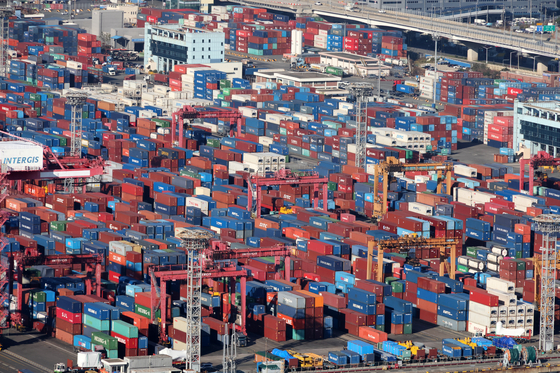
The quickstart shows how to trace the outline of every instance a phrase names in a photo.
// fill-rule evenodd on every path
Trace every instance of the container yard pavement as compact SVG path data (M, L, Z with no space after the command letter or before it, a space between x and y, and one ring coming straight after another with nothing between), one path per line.
M22 333L3 334L0 340L3 346L0 352L0 372L14 371L18 369L28 369L34 372L51 372L55 364L61 362L66 363L66 359L72 359L75 363L76 359L76 355L72 350L71 346L63 343L56 339L37 332Z
M254 334L249 333L250 343L248 347L238 349L237 368L245 372L250 372L255 370L254 353L258 351L270 350L276 348L284 350L288 349L298 351L304 353L315 353L321 355L327 356L329 351L338 351L346 347L348 341L359 339L358 337L350 334L346 334L339 331L334 331L334 338L315 340L310 344L309 341L303 341L289 340L285 342L276 342ZM470 337L472 333L464 332L456 332L449 329L425 322L421 320L416 320L413 324L413 335L389 335L390 340L401 341L412 340L423 343L430 347L441 349L441 340L444 338L461 338ZM213 352L202 355L202 363L211 363L217 368L222 362L222 350L221 345L213 344L210 348Z

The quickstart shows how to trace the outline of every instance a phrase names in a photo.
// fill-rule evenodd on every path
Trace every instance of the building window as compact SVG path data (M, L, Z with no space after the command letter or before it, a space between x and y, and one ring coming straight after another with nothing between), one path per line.
M211 57L212 56L208 55L208 59L211 59Z
M203 46L202 51L204 51L204 47Z

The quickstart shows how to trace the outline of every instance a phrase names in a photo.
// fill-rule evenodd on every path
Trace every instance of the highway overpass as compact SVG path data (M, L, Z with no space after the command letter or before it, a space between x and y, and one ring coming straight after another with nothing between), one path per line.
M304 0L275 0L264 2L256 0L229 0L242 5L252 6L293 13L297 15L313 14L354 22L364 23L373 26L382 26L435 35L457 42L473 45L469 52L469 59L476 62L478 48L473 47L477 45L484 45L507 48L525 54L540 57L556 58L560 57L559 44L552 34L536 35L510 32L502 29L491 28L444 19L387 10L381 12L374 8L362 7L355 11L348 11L344 9L344 4L326 0L321 0L322 6L315 6L314 1ZM546 69L546 65L539 63L539 70Z

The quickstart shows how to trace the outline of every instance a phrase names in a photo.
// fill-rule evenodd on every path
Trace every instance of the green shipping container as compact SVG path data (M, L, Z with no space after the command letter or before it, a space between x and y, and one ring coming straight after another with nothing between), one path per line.
M517 270L520 271L525 271L526 269L526 263L524 261L520 260L516 260L517 264ZM517 252L516 254L516 259L520 259L521 258L517 258Z
M100 320L89 315L85 314L84 313L82 317L83 323L84 325L92 327L95 329L102 331L110 331L111 323L110 325L110 320Z
M466 254L468 256L473 258L477 258L477 248L475 247L467 247Z
M390 284L389 285L398 280L396 277L392 277L390 276L386 278L385 281L386 284Z
M54 221L50 223L50 230L57 231L65 231L66 229L66 221Z
M464 273L468 273L469 271L468 267L463 265L458 264L460 265L457 266L457 270Z
M215 148L220 148L220 140L216 138L211 138L207 139L207 146L209 146Z
M383 331L384 333L385 329L385 325L383 324L379 324L381 325L375 325L375 329L381 331Z
M33 293L33 297L32 298L34 302L40 302L38 303L46 302L46 295L45 293L41 291L38 291Z
M107 350L107 357L110 359L117 359L119 358L118 354L118 350Z
M404 284L400 282L396 281L393 281L391 284L393 294L394 293L403 293L404 291Z
M325 71L326 71L327 74L329 74L341 77L344 75L343 69L336 67L328 66Z
M412 324L404 324L403 330L403 334L412 334Z
M294 329L292 329L292 339L295 340L305 340L305 329L298 330Z
M111 323L111 331L112 331L127 338L138 338L138 329L136 326L132 325L120 320L113 320Z
M329 181L327 186L329 191L336 191L337 189L337 183L336 183Z
M118 348L118 343L117 339L106 334L101 332L95 332L91 334L92 349L94 344L103 346L106 350L117 350Z
M149 308L136 304L135 305L135 313L140 315L151 319L151 311ZM156 312L156 316L158 319L161 315L161 312L159 308L158 311Z

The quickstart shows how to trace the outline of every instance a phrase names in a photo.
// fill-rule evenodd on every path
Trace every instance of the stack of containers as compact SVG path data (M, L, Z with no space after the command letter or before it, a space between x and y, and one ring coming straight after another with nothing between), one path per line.
M293 292L278 292L277 299L278 306L277 309L277 317L285 321L287 326L287 337L291 336L292 339L297 340L306 340L305 330L306 332L306 299L302 296L298 295Z
M384 297L384 302L386 311L385 314L386 318L391 320L390 329L390 334L412 334L412 321L413 303L391 296Z
M488 134L487 136L488 140L487 145L497 148L512 148L513 144L513 116L495 116L493 119L493 123L488 125Z
M286 321L280 318L270 315L264 315L264 337L268 338L277 342L281 342L286 341L286 334L287 330Z
M126 241L110 241L109 244L109 262L107 266L108 272L108 280L119 284L119 277L126 275L127 263L127 253L133 251L133 247L132 244Z
M82 304L80 301L64 296L59 296L56 302L55 337L64 342L72 345L74 341L74 336L82 334Z
M391 36L383 36L381 46L381 54L386 56L390 58L399 58L403 57L406 58L407 54L407 46L408 45L404 44L403 38Z

